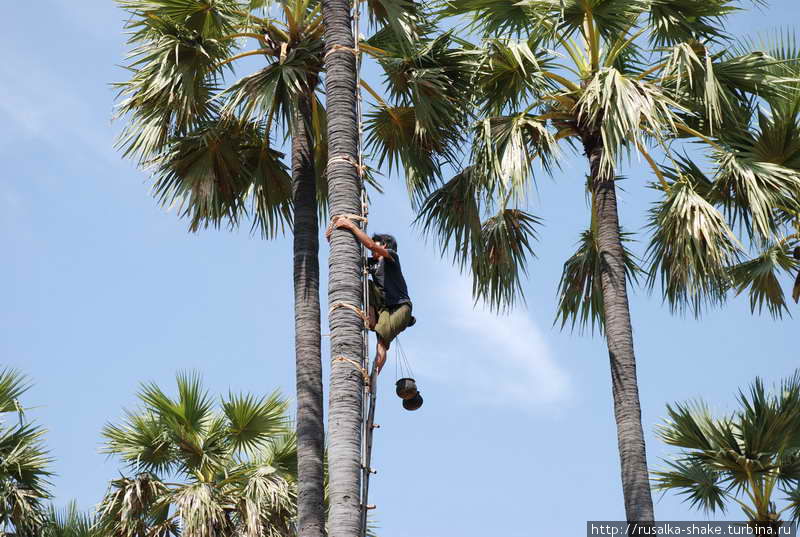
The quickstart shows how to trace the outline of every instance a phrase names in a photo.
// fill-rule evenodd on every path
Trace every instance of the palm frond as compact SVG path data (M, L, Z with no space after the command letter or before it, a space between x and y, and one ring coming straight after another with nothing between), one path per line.
M46 522L45 501L51 497L51 467L53 462L44 444L43 438L46 431L25 419L19 398L29 387L27 379L16 370L6 369L0 372L0 379L5 412L18 412L18 418L10 423L0 423L0 533L12 529L19 535L31 536L40 535Z
M0 413L15 412L19 412L23 410L19 399L30 387L30 383L26 376L17 370L9 368L3 368L0 372Z
M724 41L727 35L724 31L723 19L741 9L731 0L653 0L650 5L648 26L652 28L650 35L651 42L658 47L667 46L682 42L694 40L706 42L711 41Z
M616 165L624 149L630 150L640 144L646 135L661 140L676 130L676 122L679 118L677 113L686 110L672 99L663 88L648 81L626 76L612 67L606 67L599 70L586 84L577 106L578 121L590 131L600 130L604 149L600 164L602 173L606 175L614 175Z
M420 40L412 51L386 49L386 54L380 56L379 62L384 71L389 101L398 106L413 106L416 120L415 130L421 136L434 137L447 127L455 131L464 123L470 111L469 105L475 53L464 48L463 42L454 38L450 31L430 39Z
M108 454L116 454L133 469L137 471L169 473L174 463L174 454L167 431L163 423L156 414L151 412L137 413L128 412L122 425L106 424L102 431L102 435L106 441L100 452Z
M738 294L748 289L750 300L751 311L761 313L765 306L772 317L779 318L789 311L786 303L784 291L780 281L781 272L789 273L800 266L800 262L792 258L790 249L779 243L774 243L766 246L760 254L752 259L731 267L730 271Z
M481 190L480 179L474 172L474 168L468 167L427 197L422 204L414 224L421 225L423 233L428 236L434 235L441 245L443 256L452 249L453 259L463 270L471 258L471 252L481 249Z
M116 0L120 7L138 16L152 20L167 21L182 25L189 30L205 37L221 37L232 32L241 19L240 4L237 0Z
M117 142L125 157L137 158L141 164L158 154L172 136L185 133L203 121L208 121L215 113L217 108L212 99L218 89L219 79L217 65L229 55L231 43L203 37L170 20L136 13L131 26L145 28L133 33L129 42L136 46L128 56L126 68L132 73L128 81L116 84L121 100L117 106L117 117L127 116L129 120ZM140 4L150 2L130 2Z
M401 166L404 170L407 188L414 207L418 207L431 192L439 177L444 163L455 159L453 149L463 136L449 124L440 124L434 132L417 128L419 124L415 108L411 106L400 106L394 107L382 106L365 113L366 148L376 156L378 169L387 164L390 173Z
M266 464L276 469L276 471L286 479L290 481L294 479L297 475L297 438L294 430L289 430L282 433L274 435L269 442L253 459L261 463Z
M550 51L541 47L539 42L534 40L522 41L514 41L507 39L488 39L484 41L483 55L477 59L477 74L476 83L482 90L479 95L487 112L493 115L501 115L508 109L516 109L530 100L539 100L546 89L553 88L550 79L543 73L555 69L554 54Z
M240 450L251 451L265 444L276 435L285 431L288 424L286 416L287 403L277 391L269 396L259 399L251 394L229 394L226 400L222 401L222 408L228 420L229 436L233 443L234 449Z
M400 47L409 49L413 47L414 42L424 35L424 15L420 12L420 8L417 3L411 0L367 0L368 13L374 25L381 25L390 30Z
M322 68L323 44L321 40L306 40L278 53L276 58L269 58L269 65L237 81L218 97L224 99L223 114L230 114L255 120L262 118L277 118L286 129L291 131L295 103L301 98L313 94L319 79L319 73ZM271 131L271 125L267 124L267 130Z
M726 508L725 501L729 496L725 487L721 486L721 473L714 470L706 464L694 458L690 457L675 461L665 461L670 470L652 472L655 490L675 490L678 494L686 496L685 501L689 502L692 508L700 508L707 513L713 513L718 510L724 512Z
M484 35L517 35L529 29L533 20L531 10L518 0L442 0L439 16L469 16L472 23L481 29Z
M230 119L219 119L199 125L195 130L171 140L167 150L151 163L154 167L154 194L166 206L177 205L180 209L180 215L189 219L191 232L210 226L219 227L223 222L236 227L244 214L252 214L254 229L259 229L264 237L274 237L291 219L291 182L286 166L281 160L282 154L270 147L269 138L262 124Z
M97 524L103 534L130 537L146 534L151 525L151 517L155 507L168 492L168 487L154 475L150 473L141 473L132 478L122 477L111 482L107 491L98 507Z
M558 307L554 324L561 320L561 330L571 320L571 330L575 329L576 323L581 331L590 326L593 332L596 327L602 334L605 320L601 275L603 268L594 229L590 228L581 233L577 251L565 262L558 290ZM632 234L620 230L620 236L624 250L624 265L626 277L629 283L636 283L642 270L637 263L635 255L624 244L633 241Z
M183 535L190 535L198 537L216 537L221 534L227 534L233 530L233 522L226 514L227 500L220 489L207 483L193 483L181 486L169 492L170 502L174 507L176 515L180 517Z
M240 467L233 469L230 475L233 483L231 494L236 500L238 518L247 535L262 535L270 537L287 537L292 534L296 515L296 494L291 483L278 474L272 466L254 461Z
M712 155L718 166L717 176L715 182L721 200L732 220L742 226L752 238L759 240L773 240L778 232L778 211L796 213L800 210L800 172L768 160L769 156L762 153L767 149L765 144L759 144L759 135L751 132L744 132L737 135L729 133L730 145L725 148L720 147L712 151Z
M670 184L663 200L656 203L650 211L648 226L652 233L647 252L647 259L650 266L647 283L651 288L660 280L664 298L673 310L691 309L695 315L699 315L704 305L713 305L722 303L731 284L728 266L736 262L742 247L723 217L699 192L688 175L683 175L682 170L666 168L665 172L677 179ZM658 185L653 188L663 191L665 187ZM699 189L708 188L705 184L699 183Z
M526 274L527 255L535 256L531 243L537 236L535 228L542 222L536 217L519 209L504 209L482 223L480 238L480 249L472 252L473 295L476 300L484 300L492 309L501 310L513 307L518 299L524 300L524 293L522 287L522 277Z
M96 523L95 517L93 514L82 512L79 510L76 502L72 501L63 510L57 510L52 504L46 512L46 521L43 528L42 537L103 537Z
M714 440L720 436L706 404L700 400L687 404L680 403L673 405L667 404L667 412L668 416L663 423L656 426L656 434L667 444L688 450L705 451L711 451L718 446Z
M476 126L475 141L476 146L473 151L475 168L487 179L486 183L490 194L494 192L501 197L510 197L518 201L525 199L537 162L547 174L556 166L559 150L554 137L545 124L532 116L523 113L515 116L490 117L483 120Z

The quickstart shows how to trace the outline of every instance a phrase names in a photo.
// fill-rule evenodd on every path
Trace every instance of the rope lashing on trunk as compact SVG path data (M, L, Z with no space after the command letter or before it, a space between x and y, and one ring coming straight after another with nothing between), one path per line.
M349 309L357 314L364 322L365 328L369 330L369 318L368 314L356 306L343 302L337 302L332 304L329 311L329 314L333 312L336 309L342 307Z
M355 167L360 177L363 177L366 167L351 157L347 155L339 155L341 156L336 156L329 159L329 163L332 162L345 162Z
M332 216L329 224L327 228L326 233L327 235L333 228L333 224L337 218L343 217L351 220L355 220L364 222L364 229L366 232L366 227L368 220L366 216L359 215L353 214L341 214ZM362 210L366 215L366 211L362 202Z
M364 320L361 363L339 355L333 360L346 361L359 369L364 379L364 395L362 399L361 420L361 489L360 498L361 512L360 537L367 537L367 512L376 506L368 503L370 474L374 472L370 466L375 412L377 383L371 379L376 370L376 361L372 365L372 375L368 371L370 361L368 357L369 331L369 317L365 312L370 312L369 279L367 251L362 244L361 251L363 270L361 275L362 285L362 298L363 310L351 304L338 302L331 305L331 311L339 307L344 307L352 310ZM328 163L339 162L346 162L355 168L361 187L361 215L339 215L361 222L360 228L362 232L367 233L369 206L369 200L365 185L366 168L364 164L363 106L360 79L363 56L360 49L361 36L360 31L360 18L361 2L354 1L352 5L352 20L353 48L337 44L332 45L325 55L326 59L336 52L351 52L355 58L355 96L357 131L357 155L329 155Z
M330 55L336 52L345 51L354 54L357 58L360 54L360 50L357 48L348 47L343 45L337 44L333 44L328 51L324 54L324 59L327 60ZM358 36L356 36L356 42L358 42Z
M350 358L343 356L336 356L331 360L331 365L336 362L345 362L350 364L356 369L360 372L363 378L365 385L370 386L370 375L368 371L364 368L363 368L359 362Z

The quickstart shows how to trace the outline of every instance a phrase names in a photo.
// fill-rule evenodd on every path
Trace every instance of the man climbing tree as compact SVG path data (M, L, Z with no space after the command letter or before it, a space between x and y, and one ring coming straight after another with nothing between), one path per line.
M361 244L373 253L369 264L371 276L369 304L369 327L377 333L376 364L376 375L380 373L386 361L387 353L392 341L404 330L416 322L412 314L412 305L397 252L397 241L392 235L376 234L371 238L361 230L359 226L346 217L340 216L334 220L331 227L325 234L329 239L333 228L339 228L351 230Z

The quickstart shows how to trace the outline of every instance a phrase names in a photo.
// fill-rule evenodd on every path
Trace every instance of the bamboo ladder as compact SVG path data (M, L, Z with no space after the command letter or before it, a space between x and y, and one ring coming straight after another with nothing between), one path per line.
M377 472L371 466L371 461L374 430L380 426L374 423L377 391L376 364L373 362L368 382L364 381L364 397L362 397L361 426L361 496L360 500L361 510L361 537L367 537L367 512L376 506L368 504L369 484L370 476ZM361 184L361 203L362 217L361 222L362 230L367 233L369 202L364 179L363 146L363 106L360 79L361 75L362 57L360 46L360 0L354 0L352 21L356 64L356 112L358 129L358 171ZM362 276L363 312L369 316L369 285L368 254L366 248L362 244ZM369 330L365 323L363 330L363 350L361 358L362 371L367 371L369 366Z

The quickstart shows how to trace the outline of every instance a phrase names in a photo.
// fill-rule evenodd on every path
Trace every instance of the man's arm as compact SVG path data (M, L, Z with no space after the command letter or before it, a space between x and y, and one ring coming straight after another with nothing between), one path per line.
M358 225L353 222L348 218L340 216L335 219L332 224L334 228L349 229L361 243L365 247L379 256L391 259L391 256L386 248L376 243L366 234L360 229ZM326 234L326 238L330 241L331 229Z

